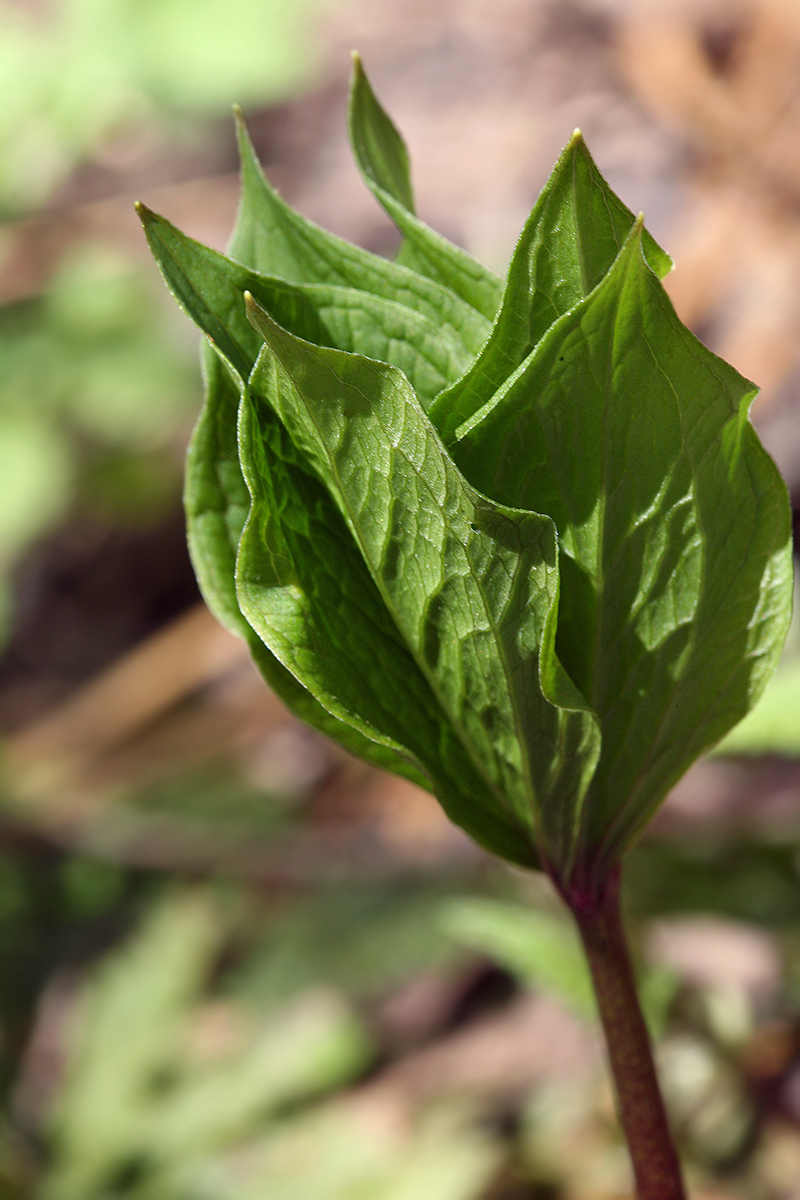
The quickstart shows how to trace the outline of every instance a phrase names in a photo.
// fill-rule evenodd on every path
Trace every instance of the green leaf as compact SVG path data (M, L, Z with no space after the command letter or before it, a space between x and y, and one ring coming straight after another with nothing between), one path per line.
M242 615L236 594L235 566L241 534L252 502L240 465L237 426L243 382L206 342L202 352L207 396L188 450L184 498L189 548L200 589L211 611L226 628L247 640L252 655L268 684L296 715L355 754L426 787L427 778L391 745L375 742L358 729L329 712L265 646ZM151 245L168 246L173 253L162 252L170 284L175 279L197 319L217 331L230 356L249 372L248 354L255 358L260 342L248 321L231 321L233 337L222 324L226 311L235 312L237 294L228 279L213 269L223 257L192 242L155 214L150 223ZM221 300L219 318L194 287L195 275L208 259L212 267L197 281L214 303ZM313 323L313 310L301 308L294 311Z
M463 373L473 358L457 331L446 324L446 314L435 308L429 316L415 308L416 297L402 292L403 299L393 300L349 287L293 284L256 272L182 234L169 222L140 204L139 209L151 248L167 283L182 308L207 335L243 380L248 377L262 343L245 315L243 293L248 290L281 326L306 340L387 361L404 371L427 408L439 391Z
M370 1106L336 1102L292 1115L246 1151L247 1170L242 1171L241 1154L224 1164L204 1162L189 1178L194 1187L186 1187L186 1172L180 1195L199 1195L248 1200L356 1200L416 1200L420 1197L434 1197L438 1200L481 1200L500 1171L507 1153L498 1134L475 1121L462 1103L441 1100L426 1110L424 1121L376 1121Z
M238 544L250 505L250 498L239 464L236 428L241 393L229 369L205 339L201 348L206 394L205 403L194 429L187 456L184 493L189 551L203 597L217 620L237 636L247 636L247 625L241 615L235 593L234 572Z
M354 154L359 168L373 190L387 193L405 210L413 215L415 210L408 151L404 141L391 119L377 100L365 73L359 55L354 52L352 56L353 67L350 89L349 112L349 131Z
M247 640L251 653L264 678L292 712L318 730L345 746L348 750L382 768L403 775L419 785L428 786L427 778L390 746L372 740L350 724L332 715L265 646L241 613L236 593L235 566L242 530L250 508L250 495L239 465L237 427L240 392L232 374L207 342L203 352L206 383L206 402L194 431L187 458L185 494L189 548L201 591L211 611L226 628Z
M376 607L389 615L439 708L487 790L486 808L547 854L561 856L561 818L557 843L550 844L547 816L539 828L538 798L546 789L574 813L594 764L595 724L583 701L560 667L553 649L557 585L555 529L548 518L499 506L472 490L450 461L402 373L382 363L305 344L285 332L250 300L247 306L266 344L249 384L252 392L265 397L283 422L302 461L308 463L337 504L349 528L348 541L373 578ZM302 635L306 616L290 631L286 615L276 612L276 624L265 639L270 643L285 628L294 646ZM462 797L447 806L456 822L468 829L469 807ZM385 667L379 674L396 710L402 695ZM252 624L257 618L257 607L239 586L239 602ZM305 671L319 670L323 643L311 650ZM355 624L362 643L370 628L360 612ZM430 721L411 714L412 729L401 738L407 747L414 727ZM256 555L265 538L259 530L247 550ZM253 486L264 479L265 467L253 464ZM338 610L343 602L335 595L323 608ZM430 759L420 758L429 774L435 775ZM319 548L323 539L317 534L310 541ZM357 595L369 594L362 582Z
M747 419L754 388L704 348L679 323L657 278L670 261L606 185L577 134L568 145L522 234L499 310L494 280L415 218L406 148L356 62L349 115L354 149L367 182L404 232L406 266L383 261L326 233L289 208L266 182L241 125L242 200L230 258L201 247L152 214L143 212L152 247L178 300L216 346L208 364L208 402L193 442L187 496L193 552L204 589L224 620L247 635L267 678L297 711L370 759L432 786L453 819L486 846L516 862L542 864L573 899L599 884L685 769L750 709L774 666L791 608L790 532L786 491Z
M405 267L385 260L328 233L285 204L264 177L241 118L238 125L242 173L242 190L234 255L259 271L294 283L329 284L355 288L385 299L401 303L438 323L459 339L471 354L475 354L486 339L493 314L482 315L451 291Z
M463 897L450 900L441 907L440 916L445 931L462 944L489 956L529 986L538 987L556 996L582 1017L596 1017L597 1010L589 969L574 924L564 918L517 905L483 898Z
M559 159L524 228L512 258L503 299L490 336L467 374L439 395L429 415L448 444L458 426L477 412L515 371L553 323L583 300L599 283L610 268L634 225L634 215L609 188L591 157L580 133L576 131ZM645 230L644 235L645 257L660 277L671 269L671 260Z
M597 1006L588 965L575 925L565 914L557 915L520 905L479 897L457 897L445 902L439 912L444 930L460 943L493 959L526 985L551 994L580 1017L597 1020ZM642 971L639 986L642 1007L652 1036L656 1039L663 1032L667 1010L677 991L679 979L661 967L647 967Z
M420 780L419 763L449 811L463 803L469 832L481 843L503 855L530 864L535 854L524 838L524 827L503 811L480 778L420 669L398 636L376 586L340 514L324 487L311 473L272 408L278 388L286 388L287 381L261 357L251 380L250 401L242 410L241 460L253 501L237 560L237 593L240 609L266 647L327 711L367 740L394 752L395 771ZM402 768L402 759L410 760L409 768Z
M749 711L770 676L788 626L792 575L789 512L785 487L747 419L755 388L700 344L680 322L643 254L641 225L637 224L610 272L583 302L555 323L523 365L491 401L458 431L452 453L467 477L494 498L546 512L554 519L560 538L561 592L557 645L561 660L602 724L602 755L584 804L580 840L582 858L600 872L617 859L688 765Z
M269 650L240 614L232 567L251 498L240 470L236 428L240 392L262 342L245 315L243 293L248 287L291 329L322 341L336 340L348 347L397 359L424 393L440 379L437 368L456 375L465 353L424 317L402 306L352 289L313 285L304 287L259 275L188 238L163 218L139 206L150 244L175 297L240 377L239 388L216 354L206 355L207 399L190 447L187 469L186 501L190 548L202 591L212 610L225 625L246 638L265 679L298 715L355 753L427 787L427 778L410 759L405 743L350 715L349 703L329 691L307 690L300 678ZM436 759L429 746L426 759Z
M488 327L441 289L333 238L285 206L265 181L240 123L244 193L230 252L253 266L282 269L290 279L357 281L361 290L333 285L303 287L262 276L187 238L164 219L139 206L150 245L176 298L244 380L249 373L261 342L244 316L242 292L250 289L276 318L302 336L396 359L428 398L463 371L469 360L463 337L478 345ZM207 400L190 447L186 491L190 547L204 596L223 623L246 636L261 671L272 687L299 716L364 758L426 786L427 779L389 739L372 740L362 729L328 711L267 648L242 618L236 597L233 564L250 499L239 467L235 425L240 394L215 355L207 358ZM263 238L265 210L273 227L270 239ZM365 282L371 285L375 294L362 290Z
M449 289L490 321L494 319L501 301L502 283L500 279L465 252L448 241L416 217L410 179L408 153L404 141L391 120L374 95L358 55L354 53L349 108L349 130L353 153L364 180L380 204L395 223L405 239L398 260Z

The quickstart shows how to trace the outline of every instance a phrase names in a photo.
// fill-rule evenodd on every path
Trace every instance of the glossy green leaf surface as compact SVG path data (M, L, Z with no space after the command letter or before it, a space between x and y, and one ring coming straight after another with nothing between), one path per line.
M188 238L163 218L140 206L150 246L177 301L210 339L243 381L249 376L262 342L245 315L244 292L250 292L267 312L286 329L319 345L335 347L391 363L404 371L427 408L439 392L467 370L473 359L458 330L448 323L448 310L444 300L438 305L408 289L398 289L399 300L348 287L329 284L296 284L257 272Z
M308 460L276 415L297 393L277 358L262 355L250 381L249 402L242 411L242 459L254 502L240 545L236 572L237 594L241 610L262 641L328 712L374 742L385 745L419 765L431 781L446 808L462 812L462 822L482 844L507 853L516 845L516 858L533 861L533 843L523 819L517 817L473 766L468 746L395 627L378 588L337 506L319 479L307 469Z
M458 431L452 453L463 471L487 493L551 515L560 533L562 586L557 644L567 669L601 723L603 750L584 808L579 837L581 854L589 861L613 861L650 816L673 782L751 708L771 674L788 625L792 582L789 513L785 486L747 419L755 387L703 347L681 324L642 251L641 229L636 226L611 269L587 299L553 325L526 362L492 400Z
M382 600L382 607L411 652L484 786L493 795L491 809L541 843L549 836L538 801L543 794L556 795L566 808L583 794L588 756L574 753L579 745L590 746L595 738L594 722L555 658L552 634L557 594L556 537L551 520L497 505L475 492L454 467L402 373L358 356L313 347L290 336L251 304L253 319L267 343L250 381L251 394L265 396L297 448L336 503ZM245 536L238 563L241 579L251 548ZM240 592L239 600L252 625L258 613ZM319 649L306 669L320 671ZM252 547L257 554L265 538L261 532ZM354 622L363 642L365 620ZM368 668L358 685L365 689L371 673ZM378 667L375 680L386 679L386 671ZM333 657L334 642L328 637L328 658Z
M486 847L518 864L543 866L572 897L600 885L684 770L749 712L773 670L789 621L792 582L787 491L747 418L755 387L703 347L679 322L659 280L671 261L602 179L579 134L569 142L520 237L503 295L482 268L420 223L414 214L407 149L356 61L350 105L350 135L362 175L404 234L401 262L390 263L327 234L288 206L267 183L241 125L242 201L229 256L214 253L142 208L149 242L178 301L204 333L207 399L190 448L186 493L190 547L204 594L221 620L248 639L262 673L295 712L367 759L432 788L453 820Z
M239 139L242 167L242 192L239 209L235 256L263 273L296 283L324 283L350 287L405 304L453 331L472 353L477 353L487 336L494 313L482 314L452 291L406 267L381 258L328 233L285 204L263 175L245 129L239 122Z
M430 416L448 443L458 426L474 414L520 365L551 325L588 295L598 285L615 260L634 223L634 215L611 190L594 163L579 132L575 133L560 157L521 234L510 265L507 284L492 332L468 373L438 396ZM645 231L644 242L648 262L661 277L671 269L671 260Z

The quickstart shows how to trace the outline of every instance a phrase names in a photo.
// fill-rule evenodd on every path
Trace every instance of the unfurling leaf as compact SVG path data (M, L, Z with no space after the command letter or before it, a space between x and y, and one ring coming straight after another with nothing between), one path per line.
M404 238L394 263L328 235L285 204L264 178L240 119L243 197L228 257L202 246L141 207L149 242L173 293L205 335L206 402L189 451L186 494L190 547L203 592L221 621L246 638L267 681L297 714L362 757L433 789L451 818L491 851L519 864L544 867L569 896L598 888L685 769L750 711L773 669L789 622L792 583L789 512L785 487L747 419L755 388L700 344L678 320L660 282L671 261L603 180L579 134L572 137L522 232L505 284L423 223L415 213L407 150L355 59L349 130L358 167Z

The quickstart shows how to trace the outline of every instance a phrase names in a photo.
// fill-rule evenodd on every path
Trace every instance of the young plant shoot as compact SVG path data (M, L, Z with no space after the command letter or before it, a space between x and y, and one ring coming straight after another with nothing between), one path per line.
M619 883L622 858L683 772L751 709L772 673L788 627L792 585L789 506L785 486L747 418L756 389L681 325L660 282L672 262L602 178L578 132L571 138L521 233L505 283L416 217L405 144L377 101L356 57L350 100L350 137L361 175L403 235L399 255L390 262L326 233L285 204L264 178L241 120L242 198L228 257L195 242L143 206L139 209L151 247L178 302L203 331L206 400L189 449L186 486L189 544L204 598L223 624L247 640L264 678L296 714L364 759L433 791L453 821L485 848L513 863L547 872L576 919L591 968L640 1200L676 1200L684 1194L620 920Z

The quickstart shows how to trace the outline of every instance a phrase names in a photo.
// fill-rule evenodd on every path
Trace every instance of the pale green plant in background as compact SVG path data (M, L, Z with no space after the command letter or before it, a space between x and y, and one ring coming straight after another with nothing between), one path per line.
M9 302L0 308L0 640L5 638L13 607L10 578L31 547L78 509L82 516L144 523L159 518L175 501L180 484L175 449L182 441L200 392L194 350L171 320L149 275L120 232L105 229L102 235L78 235L63 249L63 229L55 240L60 256L36 279L41 248L33 253L35 294L30 294L30 252L8 257L4 285ZM210 123L236 94L251 105L275 103L304 89L317 67L317 55L307 27L310 13L319 14L330 0L234 0L223 9L205 0L132 3L127 0L63 0L51 5L21 5L8 0L0 5L0 214L4 223L4 253L15 248L16 226L49 203L36 244L50 243L49 222L58 226L64 199L57 194L76 169L101 166L100 196L129 186L128 173L156 168L179 147L189 163L214 130ZM87 182L73 181L68 206L97 199L89 171ZM245 26L252 35L243 42L238 31ZM75 228L93 227L79 216Z

